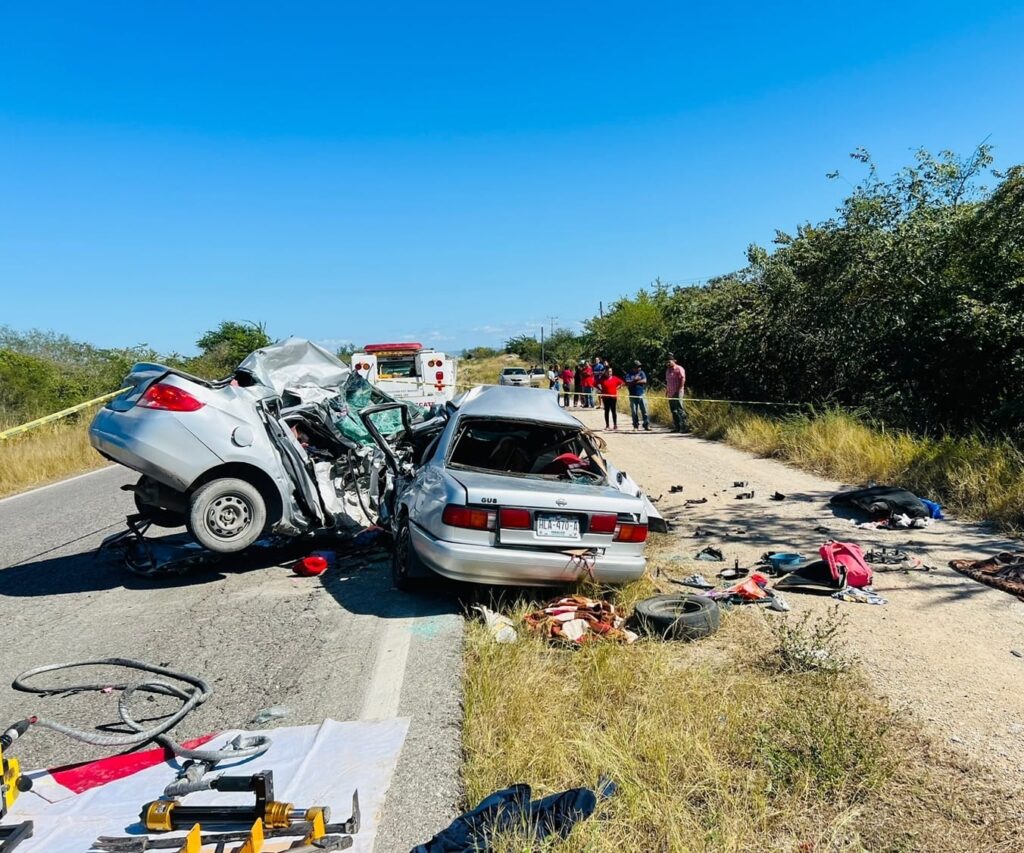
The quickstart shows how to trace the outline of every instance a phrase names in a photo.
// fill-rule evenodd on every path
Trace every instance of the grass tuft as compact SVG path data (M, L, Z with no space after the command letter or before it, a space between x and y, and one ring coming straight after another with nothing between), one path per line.
M105 461L90 445L86 429L94 413L86 411L57 423L41 427L23 435L0 441L0 496L8 495L104 465Z

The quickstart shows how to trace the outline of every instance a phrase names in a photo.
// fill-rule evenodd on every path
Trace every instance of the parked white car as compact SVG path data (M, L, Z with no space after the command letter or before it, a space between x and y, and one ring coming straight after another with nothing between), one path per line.
M501 372L498 383L501 386L527 387L530 385L530 376L526 368L520 367L504 367Z

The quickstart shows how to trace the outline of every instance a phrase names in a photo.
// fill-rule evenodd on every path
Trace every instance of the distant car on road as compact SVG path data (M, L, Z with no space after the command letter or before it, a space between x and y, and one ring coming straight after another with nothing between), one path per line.
M530 384L533 387L547 387L548 384L547 373L545 369L541 367L534 367L529 370Z
M501 372L498 383L501 386L527 387L530 385L530 376L526 369L522 367L504 367Z

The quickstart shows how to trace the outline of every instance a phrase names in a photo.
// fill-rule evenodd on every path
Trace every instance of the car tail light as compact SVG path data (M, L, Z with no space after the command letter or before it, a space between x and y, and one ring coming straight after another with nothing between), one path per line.
M616 514L601 514L599 515L593 515L590 520L589 528L589 532L594 533L609 534L614 533L618 522Z
M449 504L445 508L442 515L442 522L450 526L469 529L494 530L495 515L493 511Z
M648 533L648 526L644 524L621 523L619 526L613 541L641 543L646 541Z
M529 529L531 526L531 520L530 513L527 509L507 508L502 508L499 513L499 526L504 529Z
M443 371L436 371L435 376L436 380L439 382L443 381L444 377L444 375Z
M205 404L188 392L170 384L157 383L150 386L139 400L136 405L142 407L167 411L192 412L202 408Z

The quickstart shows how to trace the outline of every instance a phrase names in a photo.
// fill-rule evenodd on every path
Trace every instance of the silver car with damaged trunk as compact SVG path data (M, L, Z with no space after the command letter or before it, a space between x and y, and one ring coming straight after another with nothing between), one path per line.
M374 422L393 408L391 404L366 409L361 416L385 453L391 478L380 499L381 523L391 529L394 541L393 572L395 584L404 589L433 572L455 580L502 585L562 585L588 575L601 582L622 583L641 577L645 567L644 546L650 524L663 525L660 515L632 480L602 456L600 440L558 405L556 398L547 390L477 387L449 403L446 420L395 434L390 441L380 434Z

